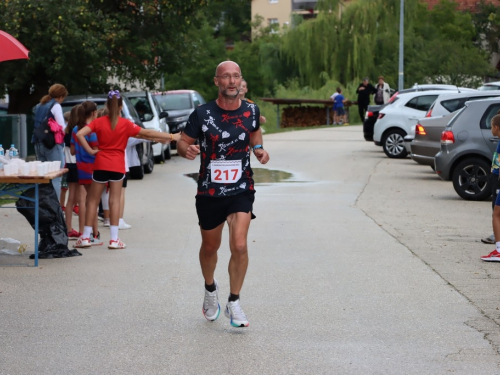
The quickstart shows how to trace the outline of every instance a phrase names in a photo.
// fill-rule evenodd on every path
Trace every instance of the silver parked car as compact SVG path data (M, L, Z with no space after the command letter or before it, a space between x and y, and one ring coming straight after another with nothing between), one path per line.
M500 99L486 99L484 100L467 102L465 105L446 127L441 136L441 150L435 155L435 171L444 180L452 180L454 188L458 195L467 200L484 200L491 196L490 178L491 160L499 139L491 135L491 120L500 109Z
M415 132L414 138L410 145L410 157L416 162L423 165L427 165L434 169L435 167L434 157L441 150L441 135L446 126L459 111L456 111L445 116L424 118L419 120L415 128L414 134Z

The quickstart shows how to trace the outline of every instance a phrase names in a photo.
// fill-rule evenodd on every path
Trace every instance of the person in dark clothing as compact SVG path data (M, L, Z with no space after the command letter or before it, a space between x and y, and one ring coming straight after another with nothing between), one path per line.
M363 123L367 109L367 108L370 103L370 95L375 94L377 90L373 85L369 83L369 78L364 78L363 82L359 85L356 91L358 95L358 109L360 118Z

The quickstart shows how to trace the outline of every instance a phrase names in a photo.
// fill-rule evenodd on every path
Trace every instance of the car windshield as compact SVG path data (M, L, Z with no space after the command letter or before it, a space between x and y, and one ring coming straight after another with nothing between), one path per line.
M164 111L175 110L191 109L192 107L190 98L190 94L176 94L156 95L155 98L157 99L158 103Z

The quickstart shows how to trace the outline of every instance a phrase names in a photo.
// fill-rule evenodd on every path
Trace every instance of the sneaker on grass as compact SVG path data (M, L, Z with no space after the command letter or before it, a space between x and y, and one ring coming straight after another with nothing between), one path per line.
M202 310L205 318L210 321L215 321L219 317L220 313L220 305L218 301L218 283L214 278L214 282L217 289L213 292L209 292L205 287L205 295Z
M230 322L233 327L248 327L249 325L247 318L240 305L240 301L239 299L236 301L227 303L225 312L225 316L230 319Z
M487 255L481 257L481 260L485 261L494 262L500 262L500 253L496 250L494 250L494 251Z

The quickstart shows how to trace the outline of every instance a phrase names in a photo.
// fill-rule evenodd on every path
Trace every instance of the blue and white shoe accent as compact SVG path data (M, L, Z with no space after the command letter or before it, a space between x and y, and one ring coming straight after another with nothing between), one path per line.
M225 316L230 319L230 322L233 327L248 327L249 323L247 318L241 307L239 298L237 301L227 303L225 311Z

